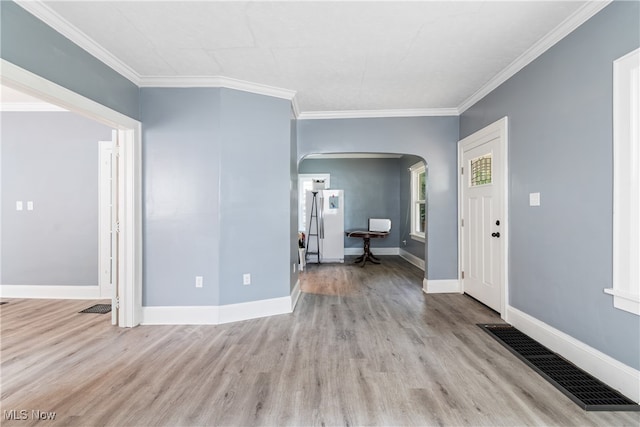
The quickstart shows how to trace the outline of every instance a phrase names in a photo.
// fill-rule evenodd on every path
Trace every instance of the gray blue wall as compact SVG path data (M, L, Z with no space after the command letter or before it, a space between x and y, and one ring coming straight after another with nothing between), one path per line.
M18 66L130 117L135 119L139 118L139 90L137 86L82 49L13 2L2 0L0 4L0 57Z
M219 293L219 211L220 137L220 89L160 89L144 88L141 93L143 200L143 306L186 305L217 305ZM204 276L203 288L195 288L195 276Z
M391 234L386 239L372 239L371 244L372 248L379 247L399 247L400 223L400 178L398 169L399 159L378 159L365 158L361 159L306 159L301 162L299 168L299 173L329 173L331 177L331 188L345 190L345 230L368 229L368 218L389 218L392 222ZM345 236L345 248L351 248L362 249L362 239L349 238Z
M143 306L160 306L222 305L288 296L297 276L292 277L292 249L297 233L291 226L291 126L289 101L227 89L200 88L180 89L142 88L141 107L143 128L144 246L144 269ZM252 285L242 285L243 273L252 274ZM204 276L204 288L195 288L195 276Z
M220 304L228 304L272 298L289 296L292 266L289 262L291 255L291 247L298 235L291 235L290 155L291 151L290 101L233 90L221 89L220 139L220 161ZM252 284L248 286L241 285L244 272L252 274Z
M73 113L59 112L2 112L0 116L2 124L0 133L2 218L0 238L2 249L0 283L10 285L98 285L98 201L99 181L98 140L111 140L111 129ZM34 211L27 211L26 201L34 201ZM16 211L16 201L23 201L23 211Z
M427 221L427 278L431 280L458 279L457 242L457 146L459 126L458 117L416 117L410 118L298 120L298 159L314 153L341 153L345 152L400 153L415 155L425 159L429 169L429 183Z
M613 308L612 297L602 292L612 286L612 62L640 45L640 3L616 1L568 36L464 113L459 120L462 138L505 116L509 116L509 210L510 214L509 267L510 304L515 307L636 369L640 369L640 322L638 316ZM528 207L529 192L541 192L541 207Z

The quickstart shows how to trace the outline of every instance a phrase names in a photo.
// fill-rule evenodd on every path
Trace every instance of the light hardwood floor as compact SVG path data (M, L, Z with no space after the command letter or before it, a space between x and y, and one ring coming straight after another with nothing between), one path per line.
M422 272L398 257L383 257L383 264L360 267L349 265L310 265L301 276L302 294L295 313L217 326L142 326L128 330L110 326L110 315L77 314L95 301L12 300L0 307L1 335L1 425L153 426L182 426L228 425L232 426L383 425L510 426L533 425L589 426L640 425L640 413L584 412L477 327L477 323L500 323L498 315L464 295L424 295L421 289ZM8 421L4 411L27 410L27 421ZM54 421L32 420L32 410L57 413Z

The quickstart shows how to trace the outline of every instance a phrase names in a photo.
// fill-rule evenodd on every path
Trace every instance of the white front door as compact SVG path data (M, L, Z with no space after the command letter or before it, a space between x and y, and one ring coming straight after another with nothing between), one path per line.
M99 194L99 226L100 230L99 241L99 276L100 298L111 298L112 312L112 325L118 325L118 261L117 252L119 243L116 228L118 213L118 160L114 154L114 149L117 145L117 131L112 131L113 141L99 141L99 169L100 173Z
M507 119L505 118L460 141L459 145L461 164L461 201L462 285L463 291L499 313L504 313L506 265L506 240L505 191L506 181L505 172Z

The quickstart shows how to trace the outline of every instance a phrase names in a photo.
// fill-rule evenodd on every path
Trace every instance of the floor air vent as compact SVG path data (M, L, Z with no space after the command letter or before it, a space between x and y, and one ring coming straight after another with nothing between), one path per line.
M479 324L479 326L493 337L511 352L543 377L583 409L587 411L640 411L640 406L623 395L582 370L510 325L504 324Z
M2 302L0 302L0 305L3 305L9 303L6 301Z
M111 310L111 304L96 304L78 313L88 313L105 314L110 312Z

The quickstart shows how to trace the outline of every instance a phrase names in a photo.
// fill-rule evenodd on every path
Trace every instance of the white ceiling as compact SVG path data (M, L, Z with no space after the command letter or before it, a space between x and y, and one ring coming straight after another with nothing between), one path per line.
M298 111L310 115L322 112L435 110L456 113L471 99L517 62L537 56L541 40L554 43L551 36L570 23L575 27L576 16L595 13L593 3L578 1L461 2L455 1L355 1L351 2L325 1L246 2L242 1L45 1L35 5L41 17L61 32L84 38L84 45L94 43L108 64L125 71L125 75L142 86L150 82L188 81L191 77L224 77L294 92ZM34 2L19 2L34 14ZM607 2L597 2L599 11Z

